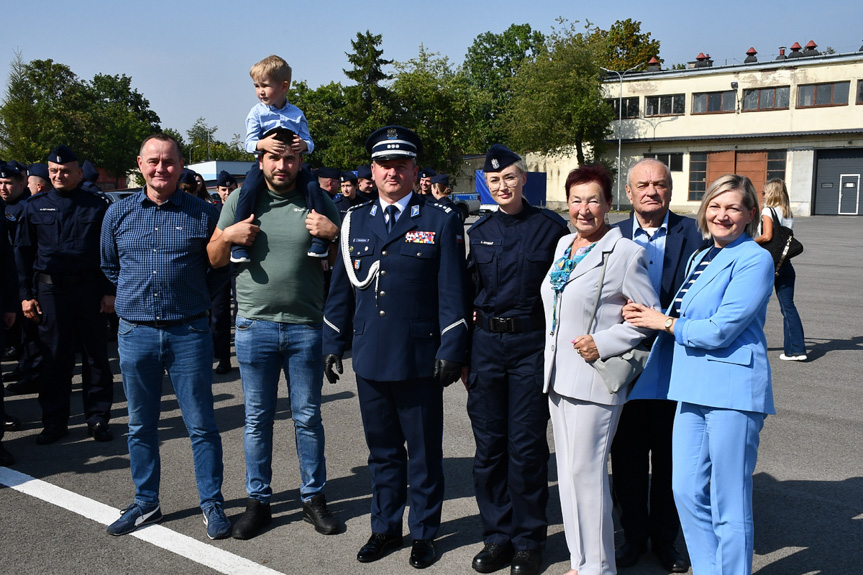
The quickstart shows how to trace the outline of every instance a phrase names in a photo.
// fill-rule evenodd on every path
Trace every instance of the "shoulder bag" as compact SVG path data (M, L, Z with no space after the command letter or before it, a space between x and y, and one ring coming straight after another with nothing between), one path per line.
M773 258L775 266L775 272L777 275L781 266L788 260L802 253L804 249L802 244L795 238L791 229L782 225L775 211L771 206L771 211L773 222L773 234L771 240L761 246L770 252Z
M639 376L643 370L648 358L650 351L642 341L634 348L621 354L603 359L596 359L591 365L601 376L610 394L615 394L626 387ZM592 313L587 332L590 334L596 320L596 314L601 295L607 261L607 257L611 252L603 252L603 261Z

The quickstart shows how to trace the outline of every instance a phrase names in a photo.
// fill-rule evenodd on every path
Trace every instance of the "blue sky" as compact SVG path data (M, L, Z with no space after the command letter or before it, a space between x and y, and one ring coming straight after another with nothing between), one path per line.
M145 96L162 120L162 125L185 132L200 115L217 128L216 138L227 141L244 130L244 118L256 101L248 71L251 64L271 53L283 56L293 67L295 80L305 80L313 87L333 81L349 83L341 70L349 66L344 53L351 50L350 40L365 29L383 36L384 57L403 62L417 55L420 44L460 65L475 36L487 31L501 32L513 23L526 23L543 32L549 32L559 16L608 28L615 20L634 18L661 43L661 54L667 65L693 60L699 52L709 53L717 64L742 62L748 47L755 46L761 61L775 58L779 47L814 40L821 49L830 46L838 52L856 52L863 43L863 3L841 0L766 2L735 0L713 3L671 0L661 3L629 0L594 2L554 0L475 2L440 0L434 2L369 0L361 2L324 0L251 2L162 0L80 0L73 2L30 0L18 23L12 23L9 10L4 10L5 24L0 35L0 86L4 94L10 63L18 50L26 61L49 58L69 66L79 77L90 79L97 73L131 75L133 86Z

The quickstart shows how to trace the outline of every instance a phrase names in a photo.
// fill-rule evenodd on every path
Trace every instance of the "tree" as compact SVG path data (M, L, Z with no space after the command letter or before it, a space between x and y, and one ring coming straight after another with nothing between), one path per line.
M597 28L593 31L594 39L604 41L605 45L605 52L602 58L603 63L601 65L609 69L622 72L636 66L645 65L654 56L661 62L660 54L660 41L651 39L651 33L641 33L641 22L630 19L616 21L607 31Z
M585 32L577 32L574 25L560 19L561 30L554 29L535 59L522 64L516 75L507 84L511 100L499 125L515 149L554 155L564 155L574 151L580 164L601 154L613 115L612 109L605 103L602 97L599 66L604 53L604 43L585 26Z
M427 52L421 44L419 55L405 63L395 63L397 72L392 86L393 100L397 105L394 111L396 122L415 130L422 140L424 150L418 161L454 175L458 174L462 162L465 141L469 140L471 132L470 117L470 89L466 76L455 71L447 58Z
M492 143L499 143L503 138L503 134L495 128L495 123L507 105L510 95L507 89L507 82L515 76L523 62L533 60L546 40L541 32L532 30L529 24L513 24L501 34L486 32L477 36L468 50L463 66L463 71L466 76L472 91L470 100L472 107L471 125L476 129L478 140L470 143L469 148L472 152L483 153Z

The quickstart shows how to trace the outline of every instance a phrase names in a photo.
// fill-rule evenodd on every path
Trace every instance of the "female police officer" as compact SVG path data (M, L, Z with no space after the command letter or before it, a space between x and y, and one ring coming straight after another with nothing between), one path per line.
M548 499L547 476L548 447L546 437L549 404L542 390L544 334L545 324L540 297L540 285L551 265L556 244L568 231L565 221L555 213L529 205L521 195L527 178L524 160L504 146L495 144L489 149L484 166L486 182L499 210L478 220L469 230L470 246L468 266L475 283L475 328L473 332L467 406L475 437L474 479L477 501L483 523L484 548L473 559L472 568L481 573L492 573L512 561L512 574L522 575L538 573L547 531L546 504Z

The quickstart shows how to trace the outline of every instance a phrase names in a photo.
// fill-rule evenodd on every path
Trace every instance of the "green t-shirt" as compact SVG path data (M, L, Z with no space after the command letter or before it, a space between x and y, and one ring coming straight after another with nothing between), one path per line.
M254 212L255 222L261 229L252 246L248 248L251 263L234 264L239 271L236 281L238 311L243 317L283 323L300 324L320 323L323 318L324 295L323 260L307 256L313 238L304 225L308 210L302 194L296 190L280 195L268 190L258 196ZM222 230L234 223L236 206L239 193L231 193L221 211L218 226ZM340 224L339 213L331 199L324 197L325 214L336 226Z

